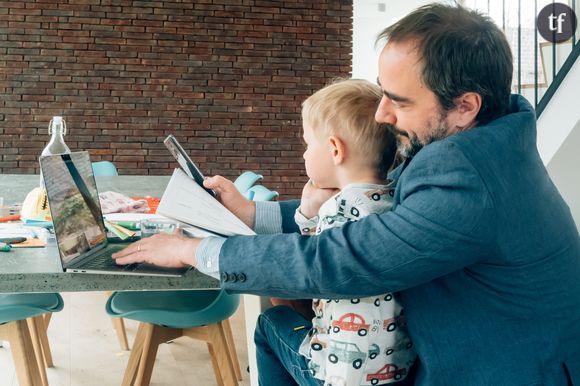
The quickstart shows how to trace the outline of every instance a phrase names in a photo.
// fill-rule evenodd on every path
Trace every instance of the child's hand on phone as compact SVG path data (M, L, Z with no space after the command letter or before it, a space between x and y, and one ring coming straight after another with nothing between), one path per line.
M331 197L339 192L339 188L320 188L310 179L305 185L303 189L300 207L300 212L307 218L312 218L316 216L322 204Z

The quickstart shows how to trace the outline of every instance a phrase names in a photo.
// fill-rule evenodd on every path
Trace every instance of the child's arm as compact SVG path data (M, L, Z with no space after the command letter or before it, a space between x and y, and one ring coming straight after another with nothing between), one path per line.
M311 320L314 316L314 312L312 309L312 300L308 299L291 299L271 298L270 301L273 306L283 305L291 308L305 317L306 319ZM319 217L317 215L311 218L307 218L300 210L302 208L298 207L295 212L295 221L299 228L302 235L315 235Z

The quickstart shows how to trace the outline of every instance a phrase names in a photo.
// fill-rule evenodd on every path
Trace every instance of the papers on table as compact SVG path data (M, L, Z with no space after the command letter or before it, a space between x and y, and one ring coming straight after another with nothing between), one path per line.
M0 238L20 238L25 237L26 241L19 243L12 244L12 247L43 247L45 246L50 233L43 227L25 226L20 223L6 223L4 224L0 224Z
M157 213L195 227L212 233L226 236L239 235L255 235L255 232L246 225L218 201L208 193L184 172L180 169L175 169L171 179L164 193L158 208Z
M155 218L163 218L165 217L157 214L139 213L112 213L104 215L105 219L110 222L121 222L119 221L128 222L140 222L141 220Z

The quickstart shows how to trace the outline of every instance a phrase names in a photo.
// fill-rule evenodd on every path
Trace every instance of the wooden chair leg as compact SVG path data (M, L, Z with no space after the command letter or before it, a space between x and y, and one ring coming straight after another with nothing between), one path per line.
M236 377L238 381L242 381L241 369L236 352L235 344L232 332L230 321L231 320L227 319L223 321L223 326L225 333L226 343L234 369Z
M40 343L42 357L43 357L44 366L47 368L53 367L53 360L52 356L49 342L45 325L45 321L43 315L28 319L31 324L31 336L32 334L32 325L37 333Z
M129 349L128 341L125 327L124 323L123 318L114 317L110 317L113 324L113 326L116 331L118 340L122 350L128 351Z
M41 324L38 325L37 321L33 318L28 318L27 322L31 339L35 357L37 362L42 383L43 386L48 386L48 382L47 377L45 366L45 360L43 351L43 347L41 343L40 334L46 333L43 317L39 316Z
M229 354L223 325L222 322L206 326L208 335L208 347L217 379L221 378L224 386L237 386L238 384L232 361Z
M123 318L111 317L111 322L112 320L113 327L116 331L118 340L122 350L128 351L129 349L128 341L125 327ZM106 291L105 294L107 298L112 295L112 291Z
M145 336L145 331L147 327L147 323L140 323L133 345L126 370L125 371L124 378L122 382L122 386L132 386L135 380L137 373L137 371L142 354Z
M147 386L149 385L159 344L175 339L182 336L182 330L163 327L158 325L146 324L144 328L144 334L142 354L140 359L135 381L135 386Z
M21 386L37 386L43 384L41 377L37 359L35 355L33 346L26 320L20 320L0 325L0 339L9 341L14 362L19 384Z
M50 312L44 314L44 319L45 329L47 330L49 326L52 315L52 313Z

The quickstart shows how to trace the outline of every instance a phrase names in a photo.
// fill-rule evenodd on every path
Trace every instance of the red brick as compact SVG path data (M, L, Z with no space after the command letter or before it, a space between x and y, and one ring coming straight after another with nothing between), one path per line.
M10 2L10 15L0 6L0 26L12 39L0 39L0 96L1 115L0 172L38 173L37 155L49 139L45 128L53 115L63 114L70 128L66 140L71 149L88 149L95 160L106 159L115 162L121 174L169 175L176 164L161 142L168 133L174 133L207 174L220 174L233 178L245 170L257 170L266 176L264 184L281 192L281 197L299 197L305 180L300 135L300 103L335 76L348 76L351 69L351 30L352 4L343 2L255 1L246 5L230 5L221 0L206 0L193 2L143 1L128 7L106 0L77 0L72 4L39 0Z

